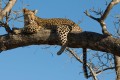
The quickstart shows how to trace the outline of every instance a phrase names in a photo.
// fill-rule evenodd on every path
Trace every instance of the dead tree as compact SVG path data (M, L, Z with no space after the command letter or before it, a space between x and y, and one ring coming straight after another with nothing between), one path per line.
M120 52L120 39L116 38L115 38L107 31L107 27L105 22L104 22L111 10L114 6L120 2L120 0L112 0L109 4L104 12L101 16L100 18L96 18L89 14L88 10L85 11L85 14L89 17L100 23L102 30L103 34L99 34L99 33L83 31L82 33L78 33L74 32L75 33L70 33L68 36L68 44L67 46L71 48L84 48L85 45L86 47L87 48L93 50L100 51L108 53L110 53L116 56L115 58L116 64L116 66L109 69L113 69L116 68L117 75L117 79L115 80L120 80L120 71L119 67L120 63ZM0 51L6 51L12 49L14 49L20 47L32 45L60 45L60 44L57 39L58 38L56 34L56 33L53 32L49 30L42 30L37 33L33 34L26 34L20 33L22 34L16 34L12 33L13 31L10 27L8 23L8 19L10 14L10 12L16 1L17 0L9 0L6 6L1 10L0 19L1 21L4 17L6 20L6 22L4 22L0 21L0 26L5 28L6 32L8 32L8 34L0 35ZM97 80L96 75L100 73L102 71L99 71L95 73L89 65L87 65L91 73L90 78L91 76L95 79L93 80ZM75 52L73 51L72 51L68 48L67 50L80 62L82 62ZM106 70L108 69L103 69ZM45 33L47 34L44 34Z

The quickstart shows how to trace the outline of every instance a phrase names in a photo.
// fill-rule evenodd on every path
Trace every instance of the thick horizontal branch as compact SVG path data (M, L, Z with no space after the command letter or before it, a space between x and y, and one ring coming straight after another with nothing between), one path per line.
M82 47L88 48L94 50L106 52L114 54L120 56L120 54L115 54L120 52L120 40L118 39L117 39L110 37L104 36L104 35L93 32L84 32L80 33L70 33L68 36L68 47L75 48L84 48ZM8 50L20 47L32 45L60 45L58 38L55 32L51 32L50 30L42 30L38 33L30 35L32 34L20 34L14 35L16 34L2 35L0 37L0 49L1 51L6 50Z

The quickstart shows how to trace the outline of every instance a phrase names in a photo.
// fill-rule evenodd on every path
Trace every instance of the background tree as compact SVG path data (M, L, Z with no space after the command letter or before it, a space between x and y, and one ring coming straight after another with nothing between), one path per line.
M87 65L89 74L89 78L87 79L91 79L98 80L98 79L103 80L109 79L107 73L106 74L104 78L98 75L102 75L106 73L103 72L108 72L113 69L114 74L111 72L114 77L110 77L111 80L115 79L115 75L116 77L117 75L116 80L120 79L119 59L120 53L119 55L120 50L119 29L119 20L120 22L119 11L116 15L116 13L113 14L113 12L119 10L119 4L120 0L102 1L101 1L100 0L95 2L101 2L99 7L99 8L95 6L97 5L91 5L95 7L93 8L88 9L90 8L79 9L78 7L78 11L72 14L73 16L74 14L73 18L76 14L76 13L80 13L79 10L83 11L84 9L84 16L86 13L86 15L85 19L89 19L89 21L84 20L84 17L81 24L82 29L83 28L83 30L88 30L78 34L72 33L70 34L68 38L69 38L69 42L68 47L73 48L82 48L85 46L89 49L88 52L88 61ZM9 49L12 49L20 47L34 45L46 45L44 44L51 45L59 45L56 40L57 36L55 33L50 33L50 30L45 30L38 32L40 33L29 35L21 34L15 35L17 34L11 34L12 30L12 28L16 27L19 28L19 27L24 25L23 21L23 17L21 13L22 7L26 7L34 9L42 8L39 6L33 5L33 4L29 6L30 2L18 0L16 3L16 0L2 0L2 4L1 4L3 8L1 10L0 21L1 28L0 45L0 51L2 52L1 57L1 59L4 58L4 61L6 57L8 58L8 56L5 56L2 57L3 53L4 53L8 52L11 58L13 52L16 53L21 52L22 56L26 59L31 63L40 63L40 62L43 58L41 57L45 56L46 61L42 62L41 66L45 64L49 61L46 57L48 55L42 54L39 56L33 56L29 58L25 58L29 56L27 51L22 51L22 53L19 49L11 50ZM75 75L74 71L79 71L75 73L77 74L76 75L80 76L79 78L73 77L73 79L71 78L65 78L70 80L77 79L82 79L81 77L84 77L82 73L82 67L76 68L74 67L77 65L82 66L79 64L82 63L83 63L82 58L81 49L77 49L73 50L68 48L66 52L64 53L67 53L73 62L72 65L64 69L69 71L62 71L59 70L59 66L62 65L61 62L65 61L67 57L66 55L62 56L63 60L59 60L55 58L55 59L50 61L56 61L57 65L54 64L54 66L58 66L56 70L54 67L53 70L47 65L47 68L45 65L43 69L47 69L48 73L44 73L40 71L43 75L50 76L47 74L51 74L54 70L57 74L61 74L62 78L64 79L65 72L67 74L71 71L73 76L74 75ZM34 76L38 69L36 65L33 67L37 69L28 69L35 64L31 65L29 64L25 69L27 71L22 71L24 68L24 66L26 60L22 60L24 63L20 64L17 63L20 63L16 61L17 65L23 67L22 69L21 67L22 74L27 74L27 73L22 73L24 72L31 72ZM52 53L56 53L57 52L59 48L57 48L53 47L49 49L45 46L45 49L38 49L38 46L37 46L37 50L32 46L32 47L27 49L25 48L20 49L23 50L28 50L33 49L31 50L36 51L35 53L45 52L49 53L51 52L49 51L47 52L46 50L51 50L55 49L57 50L51 51ZM15 69L12 73L8 67L7 66L9 65L2 65L2 60L1 63L1 69L8 69L7 72L11 74L11 73L14 74L18 69L14 67L13 68ZM42 15L42 10L39 11L40 16L44 15L43 17L48 18L45 14L44 12ZM58 79L60 76L53 74L54 78L51 77L51 79ZM95 32L91 32L93 27L99 28L98 29L100 32L96 31L98 30L92 30ZM56 1L52 0L55 2L53 3L56 7L58 2L60 5L60 1ZM92 22L92 27L82 28L83 25L90 26ZM98 27L99 25L96 25L96 20L100 25L101 26L102 30ZM74 3L76 1L69 1L73 3L68 5L78 5ZM95 1L85 1L86 3L84 4L89 4L87 2L91 3ZM49 14L51 12L48 6L47 4L46 9L48 9ZM12 62L19 59L12 58ZM38 73L36 78L40 79L38 76L42 77ZM27 76L26 78L22 78L20 79L25 79L32 74L28 74ZM41 1L41 5L46 4L45 3ZM75 62L72 58L78 59ZM52 10L52 12L57 14L57 11L53 12ZM31 75L30 80L33 80ZM81 4L85 3L81 1L81 3L79 4ZM68 69L73 69L73 73L71 70ZM87 8L91 6L87 5ZM96 51L90 51L92 50L98 50ZM5 76L4 72L2 75ZM103 51L101 52L96 52L98 51ZM23 59L24 58L20 57L19 58ZM16 72L20 74L21 72ZM105 32L103 29L106 29ZM18 57L20 54L17 54ZM34 61L38 61L39 62L34 62ZM50 63L48 64L53 64L54 63ZM77 73L80 72L80 75ZM54 13L54 17L56 17L55 15ZM102 32L102 34L98 33ZM79 63L77 62L78 61L81 62ZM8 74L5 75L9 76ZM112 7L116 6L115 7L115 8ZM59 17L59 16L60 15L56 16ZM83 15L78 15L81 16ZM10 63L9 66L11 65ZM13 77L8 77L11 78Z

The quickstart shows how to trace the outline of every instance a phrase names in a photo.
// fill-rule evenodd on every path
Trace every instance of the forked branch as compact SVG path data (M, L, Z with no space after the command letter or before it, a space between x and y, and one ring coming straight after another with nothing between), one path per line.
M107 17L110 11L114 6L120 2L120 0L112 0L107 7L103 14L100 18L96 18L90 15L87 10L84 12L87 16L95 20L100 23L100 24L102 28L102 32L104 35L111 36L111 34L107 31L107 27L105 22L104 21Z

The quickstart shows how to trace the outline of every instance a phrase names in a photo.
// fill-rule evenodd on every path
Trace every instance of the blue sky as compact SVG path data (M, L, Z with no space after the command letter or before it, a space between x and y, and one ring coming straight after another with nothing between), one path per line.
M70 55L65 54L65 53L60 56L57 56L56 53L60 48L59 46L53 45L55 46L44 45L40 45L38 46L33 46L23 47L11 50L5 51L0 54L0 79L3 80L87 80L83 77L85 76L81 73L81 74L78 73L82 72L82 65L74 59L69 56ZM85 31L91 31L101 33L101 28L99 24L93 20L85 16L84 11L87 9L93 8L94 7L96 9L100 8L105 9L105 0L80 0L23 0L23 2L23 4L21 3L22 0L18 0L16 4L13 9L15 10L22 9L22 7L25 7L32 10L37 9L38 11L37 16L44 18L68 18L72 20L77 23L81 20L81 24L80 25L84 32ZM114 33L114 28L112 23L113 21L113 16L111 15L120 14L118 10L120 5L115 6L106 21L107 25L109 26L108 29L111 33ZM104 75L104 72L101 77L100 75L100 80L104 80L108 79L109 80L113 80L115 79L115 75L114 74ZM17 25L14 21L15 27L22 27L23 25L23 23L18 23ZM24 6L22 5L24 4L28 4L31 6ZM0 33L4 33L4 31L1 31ZM115 71L111 71L112 73ZM91 78L88 80L92 80ZM81 51L78 52L81 53ZM110 78L107 77L109 76Z

